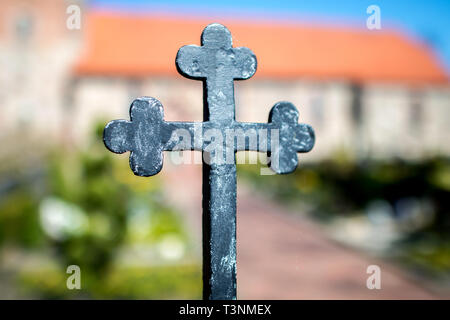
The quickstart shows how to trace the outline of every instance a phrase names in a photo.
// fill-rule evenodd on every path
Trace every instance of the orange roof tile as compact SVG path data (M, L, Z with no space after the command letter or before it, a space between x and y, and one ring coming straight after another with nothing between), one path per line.
M395 32L359 30L325 27L312 27L288 25L276 25L264 23L234 22L224 23L232 33L234 46L246 46L256 54L258 61L258 69L254 77L279 78L309 77L327 79L345 79L353 81L382 81L416 83L446 83L448 79L444 70L427 47ZM210 22L195 20L148 16L127 16L111 13L92 12L88 15L85 27L85 50L74 68L77 75L108 75L132 77L141 77L155 75L173 75L177 73L174 62L177 51L184 44L199 44L201 31Z

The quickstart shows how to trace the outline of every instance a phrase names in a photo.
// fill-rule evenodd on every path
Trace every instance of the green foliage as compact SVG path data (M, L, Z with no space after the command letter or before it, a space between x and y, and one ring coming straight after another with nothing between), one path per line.
M325 160L317 163L300 164L300 168L290 175L274 176L260 175L260 167L255 165L241 165L238 169L240 175L248 180L256 187L270 193L276 198L285 201L295 201L299 200L313 205L315 213L326 212L332 215L343 215L362 210L373 200L384 199L394 205L397 200L408 197L428 198L432 200L440 220L443 224L435 225L436 230L443 226L450 228L450 191L444 178L450 171L450 159L435 158L417 162L410 162L398 160L390 161L366 161L362 162Z
M124 244L131 245L135 242L140 242L150 246L156 245L167 237L174 235L188 247L189 239L179 215L164 202L161 189L161 182L157 176L148 179L134 176L128 165L128 155L116 156L107 151L103 145L100 130L96 130L95 139L83 150L68 150L63 147L56 147L45 155L42 160L21 171L17 169L13 176L6 172L0 172L3 181L11 180L3 194L0 188L0 245L4 245L35 250L50 250L56 253L57 262L61 269L52 271L38 270L29 273L38 276L35 282L25 275L27 286L42 285L42 290L38 288L32 289L48 297L64 297L67 290L65 283L67 276L64 269L69 265L77 265L82 269L83 283L88 284L82 294L106 297L147 297L142 285L135 290L127 287L128 280L136 284L135 276L145 278L142 270L129 269L132 274L118 273L114 264L117 249L121 248ZM201 281L192 285L197 276L191 267L181 271L175 267L169 268L174 274L152 267L146 271L156 272L146 278L145 286L149 288L149 297L158 298L158 285L169 293L176 293L182 296L183 286L190 292L200 289ZM107 281L118 284L111 293L100 291L112 284ZM36 171L40 174L28 174ZM39 272L47 273L41 276Z
M358 162L338 154L337 159L305 164L301 163L299 169L287 176L260 175L260 167L255 165L242 165L238 167L239 176L247 180L256 188L283 203L300 204L310 212L312 217L326 222L338 216L351 216L365 213L370 205L381 199L391 206L393 213L392 219L397 220L400 231L403 223L402 201L412 199L428 204L431 212L429 222L416 229L404 231L403 240L396 243L396 252L407 263L420 264L441 272L450 270L450 258L448 254L450 245L450 159L438 157L417 161L387 160L383 161L369 160Z
M36 227L39 225L38 204L38 200L26 186L22 186L14 192L0 200L0 244L6 242L12 243L27 248L39 247L41 245L45 242L45 236L40 228Z

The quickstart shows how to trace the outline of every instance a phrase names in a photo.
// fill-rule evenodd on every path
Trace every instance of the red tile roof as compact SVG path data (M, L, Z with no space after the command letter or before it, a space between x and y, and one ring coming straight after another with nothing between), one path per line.
M254 77L275 78L297 78L302 77L326 79L341 79L366 82L379 81L418 83L447 83L448 79L443 68L439 64L429 48L395 32L389 31L376 31L323 27L311 27L296 25L279 25L257 22L234 22L224 23L232 33L234 46L246 46L256 54L258 61L258 69ZM156 75L177 75L174 61L177 51L184 44L200 44L200 35L204 27L212 21L206 21L137 15L133 16L126 16L115 13L90 12L85 23L85 50L75 67L75 74L80 75L104 75L134 77L140 77Z

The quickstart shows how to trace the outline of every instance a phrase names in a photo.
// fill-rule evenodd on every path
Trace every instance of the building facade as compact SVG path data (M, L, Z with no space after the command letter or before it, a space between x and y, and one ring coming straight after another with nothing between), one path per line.
M253 50L258 60L258 70L252 79L235 82L236 116L239 121L266 122L271 108L277 101L291 101L300 110L300 121L311 124L316 130L315 151L304 157L306 161L333 157L340 151L357 158L402 158L415 159L438 154L450 155L450 88L447 75L430 50L416 41L394 31L366 31L338 28L334 29L299 25L271 25L258 22L227 22L236 46L246 46ZM22 1L3 1L1 5L0 57L2 72L0 78L0 112L1 140L7 142L12 133L26 130L46 141L71 143L81 147L92 132L95 124L118 118L128 118L128 108L133 99L140 96L151 96L160 100L164 107L165 119L171 121L202 121L203 96L201 82L184 78L176 72L174 60L178 48L186 44L199 44L200 33L209 21L140 15L131 16L93 11L83 6L81 30L69 30L66 26L68 1Z

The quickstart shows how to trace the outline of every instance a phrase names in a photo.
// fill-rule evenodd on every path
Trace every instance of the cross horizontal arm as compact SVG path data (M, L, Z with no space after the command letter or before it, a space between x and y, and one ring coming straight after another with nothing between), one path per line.
M217 125L217 123L206 121L208 122L165 122L162 126L161 130L163 149L164 151L185 150L194 150L201 151L205 150L211 141L211 137L217 138L217 134L223 142L225 148L232 148L236 151L250 151L269 152L280 142L279 133L282 129L279 125L272 123L258 123L232 122L225 130ZM289 143L296 152L306 152L310 151L314 143L314 134L311 126L304 124L296 124L294 128L294 137ZM215 131L210 135L208 131Z
M272 108L269 119L269 123L250 123L231 121L181 122L164 122L162 106L155 98L140 98L133 102L130 113L131 121L121 120L112 121L105 127L104 140L107 147L113 152L120 153L131 151L130 166L137 175L149 176L158 173L162 167L163 158L162 151L193 150L224 153L230 160L233 152L248 150L271 153L272 158L279 159L279 165L271 163L271 168L278 173L287 173L293 171L297 165L297 152L308 152L313 147L315 139L313 129L308 125L298 123L298 111L293 105L287 102L279 102Z

